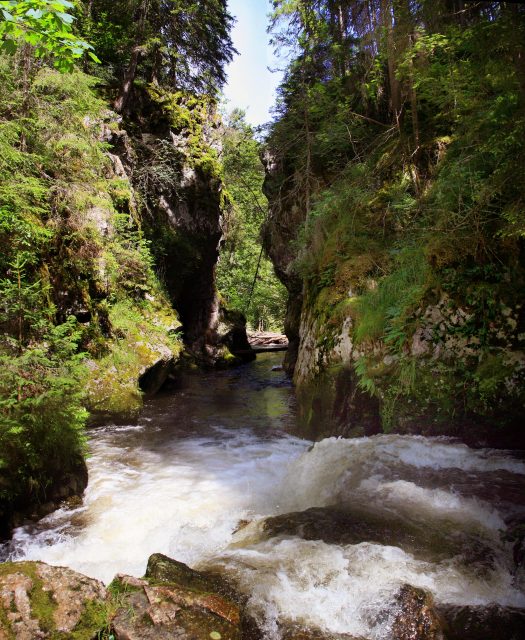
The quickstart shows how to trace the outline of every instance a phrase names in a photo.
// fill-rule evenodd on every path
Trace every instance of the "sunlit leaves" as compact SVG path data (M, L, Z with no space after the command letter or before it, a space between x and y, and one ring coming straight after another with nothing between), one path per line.
M2 42L0 49L9 54L14 54L22 42L34 47L34 53L36 57L51 57L55 68L61 71L71 71L76 60L82 57L86 53L95 62L101 62L92 50L92 46L74 33L72 28L75 18L70 12L74 9L74 5L68 0L0 0L0 38Z

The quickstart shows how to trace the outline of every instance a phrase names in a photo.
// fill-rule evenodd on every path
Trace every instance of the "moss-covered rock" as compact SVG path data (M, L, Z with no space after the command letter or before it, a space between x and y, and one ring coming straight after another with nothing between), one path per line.
M219 591L218 582L184 565L161 554L155 554L149 558L145 579L138 579L119 575L110 587L114 591L118 591L120 595L120 604L112 620L113 633L116 640L158 640L176 638L191 638L195 640L241 640L241 611L239 605Z
M9 640L33 640L37 638L57 640L90 640L98 634L102 637L109 624L108 593L101 583L64 567L54 567L38 562L9 562L0 565L0 636Z
M221 304L219 312L219 325L217 329L219 342L222 346L226 347L228 353L234 356L233 363L246 362L254 360L257 357L248 340L246 325L246 318L241 312L229 309Z
M87 400L90 411L97 414L108 415L120 414L131 415L142 409L143 397L155 393L162 386L183 348L176 333L180 326L177 315L165 300L160 297L139 305L124 301L110 307L108 317L113 337L107 344L108 353L97 360L90 360L88 364L90 373L87 385Z

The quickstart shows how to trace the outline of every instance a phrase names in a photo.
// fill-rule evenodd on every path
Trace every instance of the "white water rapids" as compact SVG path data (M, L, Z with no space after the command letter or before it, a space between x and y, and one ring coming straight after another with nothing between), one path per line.
M388 637L380 613L404 582L430 590L440 604L494 604L524 608L525 601L520 578L513 570L511 548L500 536L510 518L524 514L525 463L510 454L488 450L476 450L444 440L387 435L351 440L329 438L315 444L289 435L294 396L282 373L269 372L275 354L238 370L195 376L183 389L153 400L136 424L102 426L92 431L88 487L81 507L57 511L35 525L19 528L6 551L11 558L38 560L69 567L108 583L117 572L141 576L149 554L159 551L195 567L225 570L250 597L249 608L264 624L268 638L279 638L277 621L289 621L330 631L376 639ZM331 510L355 523L372 523L363 539L349 539L346 524L339 539L329 519L319 535L301 535L301 526L271 534L264 527L263 518L313 508L329 515ZM250 522L236 533L240 521Z

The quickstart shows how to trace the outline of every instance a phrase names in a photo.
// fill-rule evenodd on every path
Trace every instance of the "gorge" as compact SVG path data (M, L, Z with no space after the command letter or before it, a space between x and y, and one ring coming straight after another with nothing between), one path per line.
M523 211L525 175L524 10L517 3L299 1L271 3L271 41L288 59L271 124L256 130L238 108L227 113L218 96L234 51L230 35L233 20L223 0L166 3L93 0L76 10L63 0L33 8L31 2L1 4L0 104L0 470L0 638L283 640L519 640L525 636L524 554L525 512L524 403L525 341ZM259 329L287 333L288 351L254 355L247 338ZM52 16L61 27L62 49L42 18Z

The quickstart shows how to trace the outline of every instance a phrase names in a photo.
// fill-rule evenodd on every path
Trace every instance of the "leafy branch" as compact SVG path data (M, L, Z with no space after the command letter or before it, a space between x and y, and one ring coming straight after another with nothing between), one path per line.
M69 12L75 6L68 0L0 0L0 38L2 42L0 50L14 55L21 43L26 43L34 47L34 55L39 58L52 55L54 67L63 72L69 71L73 69L75 61L80 58L86 53L96 64L101 62L93 51L93 47L87 42L77 37L73 30L73 24L75 17Z

